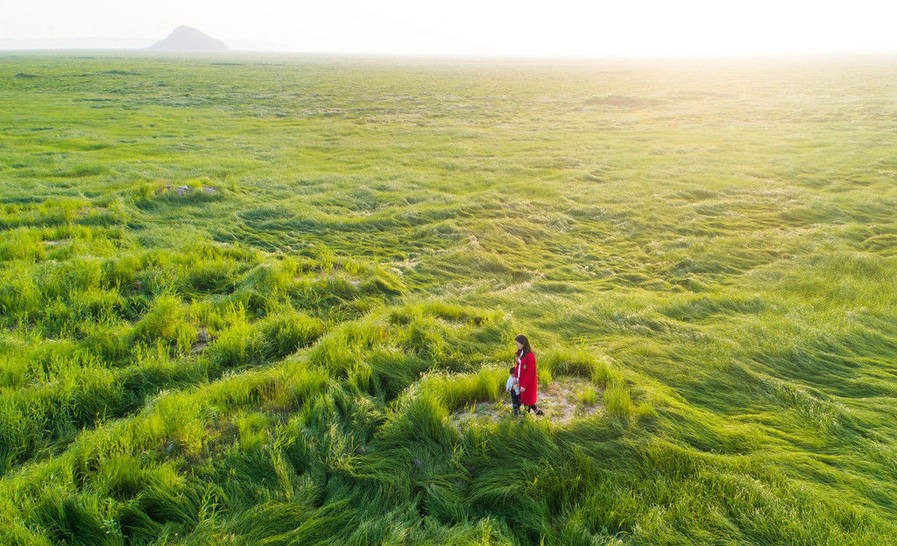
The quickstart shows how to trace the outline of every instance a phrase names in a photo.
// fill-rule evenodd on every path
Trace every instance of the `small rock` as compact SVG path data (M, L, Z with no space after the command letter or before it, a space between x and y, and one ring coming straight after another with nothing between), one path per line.
M176 186L170 184L165 186L165 191L175 191L178 195L182 196L190 191L190 187L186 185L180 185Z

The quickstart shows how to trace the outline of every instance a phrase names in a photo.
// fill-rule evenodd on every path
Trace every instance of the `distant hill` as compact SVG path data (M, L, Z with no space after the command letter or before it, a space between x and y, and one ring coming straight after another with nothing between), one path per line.
M179 26L173 30L171 34L166 38L152 45L149 49L163 51L226 51L230 48L222 41L209 36L197 29L187 26Z

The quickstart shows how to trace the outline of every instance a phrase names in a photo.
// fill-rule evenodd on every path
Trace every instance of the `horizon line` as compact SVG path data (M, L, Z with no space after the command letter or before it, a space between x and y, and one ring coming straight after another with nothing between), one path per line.
M392 58L431 59L561 60L714 60L828 58L837 57L878 57L897 56L897 50L776 51L749 52L691 53L652 54L646 53L564 53L560 52L546 53L448 52L351 51L302 50L298 49L257 49L197 50L156 50L151 45L144 47L116 47L0 48L0 55L19 54L49 54L64 55L70 53L145 54L164 56L265 55Z

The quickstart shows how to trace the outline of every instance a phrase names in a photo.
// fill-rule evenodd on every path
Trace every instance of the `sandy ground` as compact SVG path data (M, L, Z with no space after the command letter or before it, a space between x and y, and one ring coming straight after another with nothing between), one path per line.
M602 389L585 379L574 377L555 377L550 384L539 385L539 391L537 405L545 414L541 416L531 415L527 417L549 420L556 423L567 423L578 417L584 417L602 411ZM508 418L514 418L510 398L506 397L499 401L478 402L453 413L449 416L454 424L460 426L471 420L484 420L494 422Z

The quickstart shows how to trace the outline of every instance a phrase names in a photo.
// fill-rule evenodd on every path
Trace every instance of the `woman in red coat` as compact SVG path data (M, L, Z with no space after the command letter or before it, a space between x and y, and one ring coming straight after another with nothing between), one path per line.
M518 349L516 356L516 375L520 391L520 403L525 406L527 412L531 411L535 411L536 415L542 415L543 411L536 406L538 390L535 354L532 351L527 337L521 334L515 337L515 341Z

